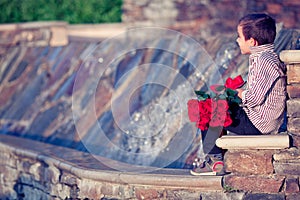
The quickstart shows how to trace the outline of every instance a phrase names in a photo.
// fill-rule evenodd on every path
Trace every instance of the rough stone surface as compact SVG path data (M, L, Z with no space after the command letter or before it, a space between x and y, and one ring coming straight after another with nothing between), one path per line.
M13 46L17 45L26 46L48 46L46 45L55 46L63 46L68 44L67 27L67 23L63 22L50 22L46 23L40 22L27 22L29 23L24 23L16 26L12 25L10 30L6 30L5 29L0 29L0 33L1 45L8 46ZM5 31L5 33L1 32Z
M300 99L298 98L294 98L287 101L287 113L288 117L293 118L300 118L300 109L299 111L300 105Z
M300 198L300 193L296 193L292 194L286 195L286 200L299 200Z
M287 179L286 177L285 184L285 190L286 194L300 193L299 192L299 181L298 177L288 177Z
M299 83L300 75L300 64L291 64L287 65L287 83L290 84L295 83Z
M272 156L274 152L273 150L237 150L233 151L229 150L225 155L225 165L226 171L231 172L235 174L255 174L259 175L260 174L273 174Z
M250 191L258 193L258 192L263 193L278 193L283 184L285 176L274 176L270 177L266 176L243 176L229 175L224 177L224 184L228 187L235 189L235 190Z
M290 141L292 141L291 144L292 147L300 147L300 135L291 135L292 140Z
M284 194L269 194L253 193L249 193L251 194L246 194L244 199L242 200L285 200L285 198Z
M289 120L287 128L289 132L294 133L292 134L300 136L300 118L290 118L289 117L288 122Z
M267 0L255 1L248 0L235 2L234 5L223 0L212 3L205 1L191 0L187 1L177 0L167 0L163 2L159 1L146 0L141 4L139 1L125 0L123 6L123 13L122 20L126 23L143 25L175 24L184 21L194 21L194 25L185 26L185 30L187 26L190 32L201 31L204 27L208 27L207 31L210 36L217 33L234 31L236 27L236 23L241 16L245 13L258 12L266 12L276 19L277 22L282 22L285 28L299 28L299 14L297 14L300 6L295 3L286 3L286 1L281 1L271 2Z
M152 189L136 189L135 192L137 198L140 199L155 199L159 197L159 195L157 191L158 190Z
M275 173L281 175L300 175L300 162L298 161L290 161L286 162L274 162L274 165Z
M221 177L193 177L185 170L173 170L159 174L153 174L150 181L144 180L142 174L111 171L106 170L112 170L98 164L97 166L91 166L92 162L91 158L87 159L91 155L70 149L59 147L22 138L4 135L0 135L0 199L49 199L53 198L62 199L138 199L198 199L202 195L214 198L224 197L228 196L223 193L221 185ZM174 183L174 179L178 180L182 184ZM10 163L18 163L13 167ZM230 195L234 198L240 195ZM192 181L196 185L189 185ZM58 152L64 152L60 156ZM53 156L44 156L48 154ZM90 169L94 167L98 167L95 169Z
M244 198L245 194L244 192L233 192L225 193L227 192L221 193L215 193L211 192L213 193L201 194L201 196L200 200L217 200L215 199L224 200L240 200Z
M296 161L300 159L300 150L298 148L292 147L291 148L279 151L274 154L273 157L275 161L283 162L292 161L292 160Z
M289 98L300 98L300 84L291 84L287 86L287 90Z

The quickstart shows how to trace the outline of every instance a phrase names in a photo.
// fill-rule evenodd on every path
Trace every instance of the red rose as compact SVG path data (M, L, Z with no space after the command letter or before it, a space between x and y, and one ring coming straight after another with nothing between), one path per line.
M219 117L216 115L214 115L211 120L209 124L212 128L213 127L222 126L219 124L221 124L220 120L221 121Z
M207 114L200 113L200 121L204 123L209 123L211 119L211 113L205 113Z
M228 107L228 102L225 100L219 99L221 100L217 100L216 104L217 102L217 108L218 112L226 112L228 110L229 106Z
M187 104L188 106L188 115L191 122L195 122L199 121L200 117L199 110L199 101L195 99L190 99L192 100L189 100Z
M203 100L205 101L200 101L199 104L199 108L201 115L207 114L211 114L212 110L212 103L211 99L207 98L209 99Z
M208 129L209 125L207 124L209 123L201 120L199 121L198 121L196 125L199 129L203 131Z
M210 126L215 127L219 126L223 126L225 122L226 122L226 126L229 122L229 120L227 123L226 120L229 106L227 101L222 99L218 99L220 100L213 101L212 104L213 113L212 118L210 124Z
M225 86L227 88L231 88L229 89L236 90L238 88L239 88L244 85L244 81L241 75L239 75L233 79L229 77L226 81Z
M227 113L219 112L215 112L210 122L210 126L215 127L219 126L223 126L225 120L226 114Z

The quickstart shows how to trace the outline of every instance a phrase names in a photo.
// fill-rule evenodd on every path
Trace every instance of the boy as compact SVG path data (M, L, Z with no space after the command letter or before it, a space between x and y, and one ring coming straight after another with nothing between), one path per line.
M238 35L237 42L240 48L242 54L250 54L249 59L249 69L246 89L237 89L238 95L242 100L242 106L230 107L231 115L233 123L224 129L239 135L255 135L277 133L283 121L286 102L286 81L285 74L286 70L284 65L280 61L274 50L274 42L276 34L276 27L275 20L265 14L249 14L240 19L237 29ZM220 148L216 147L215 142L221 134L222 129L219 130L210 128L207 132L202 132L203 150L205 154L208 154L204 162L196 163L194 168L190 173L194 175L200 175L207 172L216 171L222 173L223 166L222 159L222 152ZM218 163L219 167L215 164Z

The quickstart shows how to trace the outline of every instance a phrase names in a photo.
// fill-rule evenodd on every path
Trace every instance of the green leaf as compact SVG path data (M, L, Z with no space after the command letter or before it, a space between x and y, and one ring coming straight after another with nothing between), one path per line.
M226 88L222 85L218 86L215 88L217 92L218 90L219 92L225 89Z
M228 97L229 96L236 96L238 92L234 90L227 88L226 87L226 91L225 91Z
M210 96L210 95L203 91L195 91L196 95L198 96L198 100L204 100L211 97Z
M228 98L225 97L228 97L224 94L221 94L217 97L220 97L218 98L224 100Z

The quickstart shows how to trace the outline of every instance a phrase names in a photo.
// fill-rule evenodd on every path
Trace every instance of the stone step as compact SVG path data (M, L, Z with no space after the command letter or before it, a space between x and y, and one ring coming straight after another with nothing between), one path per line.
M223 149L283 149L288 148L290 144L289 137L288 135L254 135L256 136L250 135L225 135L218 139L217 138L216 145L219 147Z

